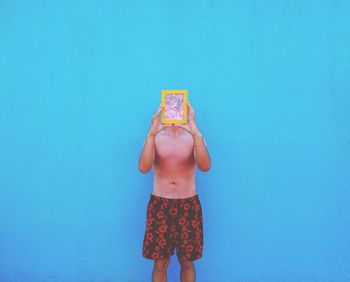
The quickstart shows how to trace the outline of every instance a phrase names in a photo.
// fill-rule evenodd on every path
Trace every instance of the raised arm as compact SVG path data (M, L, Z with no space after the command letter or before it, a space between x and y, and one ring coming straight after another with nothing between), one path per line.
M188 106L189 114L188 123L183 125L181 124L176 124L176 126L179 126L183 128L188 131L192 135L194 142L194 157L196 161L197 165L200 170L205 172L209 170L211 166L211 161L208 150L207 149L206 143L201 134L198 128L194 118L195 112L191 105L189 101L188 100L187 108Z
M145 140L144 141L142 151L140 155L138 164L139 170L140 172L145 173L149 172L152 168L155 155L155 137L158 132L164 127L160 122L159 116L162 109L162 108L161 104L157 112L152 118L152 123L148 133Z
M194 156L199 169L204 172L208 171L210 169L211 165L211 161L208 150L207 149L206 143L201 134L198 130L197 132L192 135L194 140Z

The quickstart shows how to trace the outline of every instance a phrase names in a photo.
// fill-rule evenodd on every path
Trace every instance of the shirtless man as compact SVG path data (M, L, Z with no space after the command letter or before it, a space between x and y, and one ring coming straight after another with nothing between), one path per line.
M193 261L201 257L203 248L203 235L202 212L199 196L196 192L195 181L196 163L201 171L208 171L212 163L204 140L196 124L194 117L194 110L188 101L188 123L184 125L178 124L164 125L160 123L159 116L164 107L160 106L157 112L153 117L151 126L144 142L142 151L139 160L139 169L143 174L154 168L154 178L153 191L150 196L147 208L147 222L144 237L142 254L145 258L154 259L154 266L152 276L152 282L165 282L167 278L167 268L170 262L170 257L174 252L174 247L181 266L181 282L195 281L195 271Z

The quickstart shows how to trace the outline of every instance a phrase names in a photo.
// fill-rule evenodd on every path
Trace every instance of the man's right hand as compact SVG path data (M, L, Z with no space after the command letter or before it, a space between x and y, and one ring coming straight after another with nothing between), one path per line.
M161 103L155 115L153 115L152 120L151 126L149 130L149 135L153 136L154 138L159 131L165 127L162 123L161 125L160 119L159 117L161 112L164 108L164 106L162 106Z

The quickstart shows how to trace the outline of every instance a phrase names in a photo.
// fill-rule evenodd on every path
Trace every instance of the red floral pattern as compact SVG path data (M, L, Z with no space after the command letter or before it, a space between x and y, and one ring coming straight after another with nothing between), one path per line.
M201 258L203 250L203 233L202 210L198 195L189 198L181 199L171 199L159 197L151 194L147 207L147 211L146 230L144 236L142 254L145 258L156 259L163 259L174 254L174 247L180 260L184 259L192 261Z

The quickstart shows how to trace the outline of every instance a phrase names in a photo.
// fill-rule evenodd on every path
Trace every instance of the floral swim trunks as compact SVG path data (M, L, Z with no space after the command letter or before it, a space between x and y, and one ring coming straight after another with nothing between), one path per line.
M151 259L164 259L173 255L175 247L178 258L192 261L201 258L203 249L203 233L202 210L198 194L189 198L177 199L170 199L157 196L151 194L147 207L147 218L146 229L144 237L142 253L143 257Z

